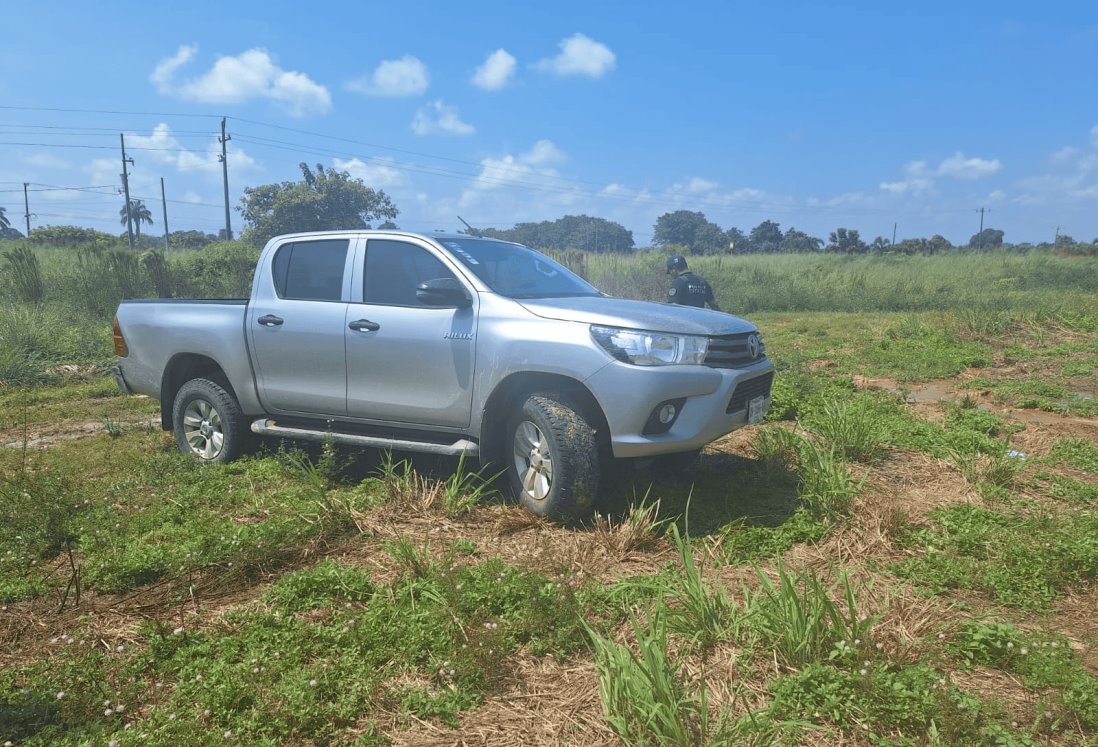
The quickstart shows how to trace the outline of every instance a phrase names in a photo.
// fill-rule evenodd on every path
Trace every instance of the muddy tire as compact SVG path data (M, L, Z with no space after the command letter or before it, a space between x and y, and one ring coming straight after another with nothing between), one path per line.
M204 463L225 463L237 458L243 452L249 434L243 413L234 397L219 384L208 379L198 378L187 382L179 389L173 404L173 430L177 446L183 454L191 456Z
M504 445L506 449L507 479L513 495L529 512L557 520L567 520L583 516L591 511L598 489L600 471L598 450L594 430L576 403L565 395L553 391L531 394L507 420Z

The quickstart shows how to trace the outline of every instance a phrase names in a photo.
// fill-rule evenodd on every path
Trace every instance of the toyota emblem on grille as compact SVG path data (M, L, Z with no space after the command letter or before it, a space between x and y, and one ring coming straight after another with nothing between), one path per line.
M755 359L759 356L761 347L761 341L760 336L756 333L752 333L747 338L747 347L748 353L751 359Z

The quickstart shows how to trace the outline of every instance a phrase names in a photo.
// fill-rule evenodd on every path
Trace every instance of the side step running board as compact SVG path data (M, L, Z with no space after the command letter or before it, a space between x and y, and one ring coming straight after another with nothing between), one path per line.
M321 442L331 438L334 442L368 448L375 448L453 456L467 455L472 456L479 456L479 445L466 439L460 439L450 444L396 439L290 427L278 425L270 419L262 418L254 421L250 428L252 432L264 436Z

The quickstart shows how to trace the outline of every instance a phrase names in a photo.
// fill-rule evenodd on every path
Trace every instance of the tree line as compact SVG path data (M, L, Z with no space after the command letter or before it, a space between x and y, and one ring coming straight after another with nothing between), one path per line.
M893 242L881 236L865 242L856 228L838 227L825 240L791 226L784 231L778 222L766 219L746 233L737 227L723 228L698 211L676 210L659 216L654 226L653 244L659 248L691 254L819 253L864 254L875 253L934 254L961 248L977 250L1051 248L1060 253L1098 255L1098 238L1088 245L1061 234L1053 244L1006 244L1004 231L988 227L973 235L967 244L955 245L941 235ZM371 188L347 172L318 165L314 169L301 162L302 179L245 188L237 209L246 224L241 240L260 247L274 235L306 231L370 228L380 220L379 228L397 228L398 207L384 191ZM555 220L517 223L510 229L469 227L468 233L517 242L542 251L629 252L637 249L632 232L616 221L585 215L567 215ZM47 227L32 230L30 239L57 245L83 245L114 240L109 234L71 226ZM197 248L225 237L195 231L175 231L168 236L172 248ZM141 223L153 224L152 215L140 200L133 200L130 207L130 217L137 225L139 243L146 248L163 244L162 238L141 237ZM0 238L21 238L0 207ZM126 224L126 207L120 210L121 223Z

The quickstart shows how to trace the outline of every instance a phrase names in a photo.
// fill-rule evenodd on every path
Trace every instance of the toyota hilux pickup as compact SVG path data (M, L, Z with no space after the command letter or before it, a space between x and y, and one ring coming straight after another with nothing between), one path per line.
M114 316L115 379L122 390L159 399L163 429L173 431L180 451L204 462L226 462L241 454L252 434L406 451L475 457L501 471L513 495L533 513L560 518L589 512L611 460L648 457L689 458L709 442L737 428L761 420L769 406L774 371L755 325L734 316L706 309L609 297L556 261L523 245L471 235L359 230L283 235L269 241L260 254L250 298L235 300L124 300Z

